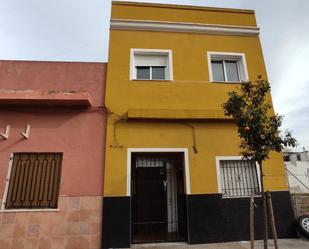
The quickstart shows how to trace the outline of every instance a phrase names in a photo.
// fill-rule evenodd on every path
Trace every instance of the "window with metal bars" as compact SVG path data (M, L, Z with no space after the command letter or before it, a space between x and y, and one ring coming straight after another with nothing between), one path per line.
M260 194L258 176L257 171L256 162L248 160L219 160L220 172L220 180L222 196L225 197L242 197L251 196L251 195L255 196Z
M5 206L6 209L27 209L58 208L58 201L61 173L62 153L14 153L10 176L9 177L9 182Z

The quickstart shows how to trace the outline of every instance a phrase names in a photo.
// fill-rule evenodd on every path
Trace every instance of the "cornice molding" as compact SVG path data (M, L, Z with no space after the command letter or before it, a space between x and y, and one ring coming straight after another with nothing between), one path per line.
M254 14L255 12L254 10L244 9L227 8L217 7L196 6L192 5L171 4L161 3L153 3L139 2L135 2L119 0L113 0L111 5L134 6L150 7L165 8L176 9L195 10L210 11L239 13L248 14Z
M111 19L110 26L110 30L134 30L155 31L168 32L191 33L199 33L219 35L225 35L248 36L259 36L259 27L245 26L225 25L207 24L195 23L173 22L151 21L138 20L116 19Z

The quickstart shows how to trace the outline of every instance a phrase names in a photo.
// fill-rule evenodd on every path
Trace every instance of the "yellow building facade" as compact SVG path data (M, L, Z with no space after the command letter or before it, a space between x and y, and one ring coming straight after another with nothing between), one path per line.
M108 114L106 141L106 156L104 178L103 231L103 248L129 247L131 243L171 241L185 241L189 243L199 243L244 240L248 239L249 196L253 194L259 199L260 181L256 164L241 160L237 129L231 118L224 115L222 105L227 99L227 93L235 89L242 81L255 80L259 74L267 78L259 36L259 30L256 24L254 11L125 2L113 2L112 9L108 66L105 104L108 109ZM270 158L264 165L264 175L265 188L272 191L275 209L279 209L281 205L285 205L285 211L278 214L278 231L281 238L294 236L291 226L293 218L288 189L282 157L279 153L272 153ZM256 236L260 238L261 232L259 216L262 211L258 207ZM284 221L280 220L281 215L285 217Z

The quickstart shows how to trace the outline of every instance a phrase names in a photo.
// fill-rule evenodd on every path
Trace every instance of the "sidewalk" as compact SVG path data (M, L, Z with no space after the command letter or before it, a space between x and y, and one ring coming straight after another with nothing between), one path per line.
M250 241L243 241L241 242L220 243L212 244L190 245L183 243L168 243L146 244L136 244L131 246L131 248L137 249L141 248L148 249L201 249L250 249ZM297 239L279 239L279 249L309 249L309 240L302 238ZM259 240L255 242L255 249L263 249L263 241ZM269 240L269 249L273 249L275 248L272 240Z

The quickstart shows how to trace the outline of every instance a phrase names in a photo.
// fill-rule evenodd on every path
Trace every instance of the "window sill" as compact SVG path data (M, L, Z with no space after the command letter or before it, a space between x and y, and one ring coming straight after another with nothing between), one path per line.
M251 198L251 196L238 196L224 197L222 194L222 199L244 199ZM260 198L263 196L259 195L254 195L253 198Z
M18 212L58 212L60 211L59 207L58 209L1 209L0 212L1 213Z
M135 81L142 82L140 81L154 82L171 82L174 81L169 79L163 80L156 80L150 79L152 80L148 79L131 79L131 81Z
M223 84L221 83L230 84L241 84L245 82L245 81L238 82L224 81L209 81L212 83L219 83Z

